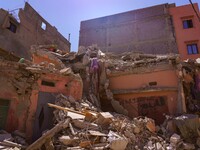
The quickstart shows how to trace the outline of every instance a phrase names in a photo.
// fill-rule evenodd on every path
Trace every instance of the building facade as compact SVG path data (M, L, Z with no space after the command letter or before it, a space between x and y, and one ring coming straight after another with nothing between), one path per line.
M193 8L192 5L187 5L176 7L172 7L168 10L170 10L170 13L173 19L173 23L175 31L177 45L180 56L182 60L189 59L196 59L200 57L200 21L197 16L198 13L198 15L200 15L199 10L197 2L195 5L194 3L194 7L197 13L197 14L196 14Z
M83 21L81 22L79 42L79 46L88 46L93 44L97 44L103 52L109 52L130 52L128 51L136 52L152 54L160 54L179 53L182 60L190 58L191 59L195 59L199 57L200 45L199 41L200 39L200 22L192 6L193 5L188 5L180 6L176 7L175 4L165 4L142 9L135 10L118 14L94 19ZM197 2L194 7L198 15L200 15L199 10Z
M90 20L82 21L81 24L80 29L79 46L88 46L93 44L97 44L100 49L105 52L125 52L129 51L136 52L156 54L178 53L170 14L169 13L169 7L173 7L173 4L165 4L142 9L135 10L114 15L99 18Z
M51 72L48 68L44 73L45 67L37 73L35 69L30 66L26 68L26 65L13 61L9 61L0 59L0 91L0 130L5 130L10 133L17 130L26 134L26 139L28 142L32 142L41 136L44 131L53 127L53 109L48 107L47 103L55 103L57 95L62 94L65 96L72 96L76 100L80 100L82 97L82 81L80 77L72 73L68 75L64 75L55 71ZM41 75L37 74L41 71Z
M24 9L20 9L19 12L19 20L15 19L18 17L13 17L13 15L9 12L3 9L0 9L0 48L4 49L21 57L25 57L25 58L29 59L31 58L31 54L29 52L31 44L32 45L47 45L51 44L57 46L57 48L62 50L66 52L70 52L70 42L58 32L56 28L52 26L43 18L27 3L25 3L25 5Z

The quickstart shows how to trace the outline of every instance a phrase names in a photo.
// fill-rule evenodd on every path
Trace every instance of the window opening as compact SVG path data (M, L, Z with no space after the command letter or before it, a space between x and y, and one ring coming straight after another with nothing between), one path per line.
M183 23L183 27L184 29L193 28L193 24L192 19L188 19L190 20L184 20Z
M198 54L198 49L197 44L188 44L187 46L187 50L188 54Z
M43 22L42 21L41 28L44 30L46 30L46 24Z
M46 86L55 87L55 83L53 82L45 81L43 79L41 84Z

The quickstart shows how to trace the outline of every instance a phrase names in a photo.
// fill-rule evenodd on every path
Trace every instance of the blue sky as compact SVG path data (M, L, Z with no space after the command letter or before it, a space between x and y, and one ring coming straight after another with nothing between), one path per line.
M132 10L151 6L166 3L176 3L176 6L184 5L189 4L189 0L0 0L0 7L8 10L12 10L18 8L24 8L24 1L28 1L35 10L38 11L41 16L48 21L51 25L56 27L60 33L64 35L67 39L69 32L71 35L70 41L71 43L71 51L77 51L78 47L79 34L80 24L81 21L114 14ZM200 0L191 0L195 3L198 3L200 6Z

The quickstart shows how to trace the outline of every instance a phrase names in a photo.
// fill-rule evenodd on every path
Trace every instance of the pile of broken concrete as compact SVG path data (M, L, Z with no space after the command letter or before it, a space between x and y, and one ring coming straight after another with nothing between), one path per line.
M95 107L94 105L98 98L96 91L92 91L92 95L89 99L96 99L88 101L86 97L81 100L76 100L70 96L58 95L55 104L46 104L55 109L54 114L55 126L51 129L47 131L38 139L33 143L29 145L26 142L24 133L16 131L11 134L4 131L0 131L0 149L16 150L21 149L34 150L38 149L59 150L74 150L91 149L98 150L102 149L123 150L125 149L130 150L148 149L152 150L156 149L160 150L189 149L196 149L200 148L200 121L198 115L186 114L179 116L166 116L166 119L162 125L156 125L153 119L145 117L130 118L124 115L113 112L102 112L96 103ZM50 63L42 63L37 65L35 64L30 67L25 68L33 73L42 73L47 71L56 73L67 74L72 70L79 73L82 68L84 74L89 73L88 65L91 60L90 59L94 60L94 57L101 58L99 62L101 65L101 61L105 61L106 69L101 66L107 73L112 72L129 70L137 66L143 65L146 63L155 63L167 60L173 63L176 61L176 56L159 56L139 54L135 54L131 55L128 53L122 57L109 55L105 56L100 50L93 47L80 49L76 55L71 53L67 55L63 55L52 52L46 52L44 47L41 48L45 50L34 51L35 54L40 55L38 54L48 53L50 58L57 61L61 67L57 70L54 64ZM102 83L103 88L105 88L108 99L114 100L112 93L108 88L109 83L105 78L105 82ZM99 78L103 78L103 73ZM65 62L65 66L63 67L63 62ZM65 68L66 66L72 67L70 68Z
M155 125L154 120L146 117L138 117L132 119L120 114L108 112L104 112L100 111L96 108L87 100L77 101L71 96L67 97L63 95L58 95L57 98L56 104L47 104L51 107L55 108L54 114L56 123L55 127L43 134L43 136L36 141L27 148L29 150L38 149L45 145L45 149L67 150L71 150L94 149L96 150L105 149L121 150L125 149L129 150L136 149L150 149L152 150L157 149L162 150L169 149L167 150L182 149L198 149L200 146L200 134L199 129L200 125L198 115L190 115L188 114L173 118L168 116L164 123L162 125L158 126Z

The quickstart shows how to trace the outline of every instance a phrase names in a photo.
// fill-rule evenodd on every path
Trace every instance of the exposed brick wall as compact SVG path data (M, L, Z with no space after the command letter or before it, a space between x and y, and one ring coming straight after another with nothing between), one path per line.
M27 3L26 3L24 9L20 9L19 11L19 15L20 23L14 18L10 15L9 15L7 11L0 9L0 48L10 51L21 57L24 57L30 59L31 56L29 52L30 48L31 45L40 44L38 45L49 44L53 44L58 46L58 49L60 49L66 52L70 52L70 42L58 32L56 28L52 26L43 18ZM10 20L12 20L14 24L15 24L17 28L16 33L14 33L7 29L10 25ZM46 24L46 28L45 30L41 28L42 23Z
M81 22L79 42L79 46L88 46L93 44L97 44L101 49L102 51L107 52L113 51L116 52L121 52L130 51L148 53L156 54L177 53L176 40L175 42L174 32L172 27L171 18L168 12L168 8L172 5L166 4L151 7L127 12L109 16L99 18L90 20L83 21Z

